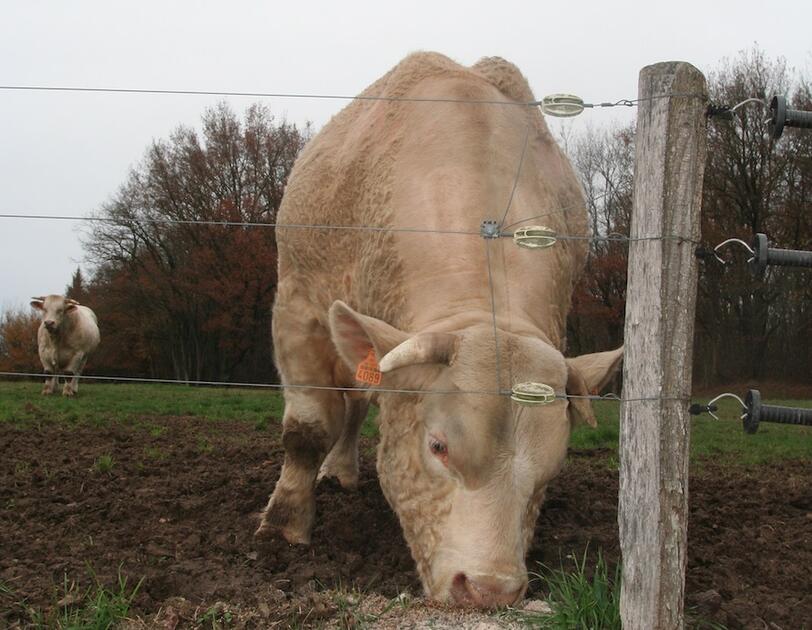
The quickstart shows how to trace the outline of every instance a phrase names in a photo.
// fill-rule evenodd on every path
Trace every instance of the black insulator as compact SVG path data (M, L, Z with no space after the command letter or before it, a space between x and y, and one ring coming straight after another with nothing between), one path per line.
M768 265L779 266L784 266L804 268L812 268L812 251L770 248L768 239L766 235L762 233L757 233L753 242L753 246L754 256L751 264L758 273L762 273Z
M749 390L745 400L746 412L743 418L743 424L745 432L753 434L757 431L760 422L767 422L808 426L812 426L812 409L769 405L762 405L759 390Z
M734 114L730 107L722 105L718 106L710 103L706 110L706 116L710 118L715 117L724 120L733 120Z
M807 128L812 128L812 112L800 110L787 109L785 96L777 95L772 98L770 108L772 116L770 123L770 133L774 139L780 138L783 132L784 127Z
M707 412L716 412L718 409L717 405L713 404L709 405L702 405L697 403L693 403L689 408L689 413L692 415L700 415Z
M703 260L707 260L715 257L715 252L712 250L702 245L700 245L695 248L695 255L697 259Z

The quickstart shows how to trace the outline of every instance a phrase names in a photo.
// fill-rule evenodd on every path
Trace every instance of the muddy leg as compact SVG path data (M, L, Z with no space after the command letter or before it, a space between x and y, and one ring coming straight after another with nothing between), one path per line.
M357 487L359 474L358 453L358 445L361 428L367 414L369 404L366 399L354 399L349 396L345 396L345 420L341 435L325 459L319 472L318 480L327 477L336 477L343 488L352 489Z
M45 369L46 378L41 394L44 395L52 395L57 385L57 377L53 375L53 370L49 369Z
M338 433L335 419L343 416L344 401L340 392L324 391L288 390L285 395L286 405L283 423L283 442L285 456L279 480L262 515L260 525L255 534L260 537L281 535L290 543L309 544L315 512L315 498L314 493L316 476L322 461L333 445Z
M81 373L86 362L86 356L82 353L77 353L69 363L64 373L69 376L64 385L62 395L70 397L75 396L78 391L78 385L79 379L78 377Z

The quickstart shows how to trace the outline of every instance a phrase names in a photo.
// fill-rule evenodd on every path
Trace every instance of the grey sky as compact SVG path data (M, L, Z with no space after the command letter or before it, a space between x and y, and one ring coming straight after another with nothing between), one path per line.
M792 0L779 6L750 0L658 3L612 2L475 2L244 2L154 2L1 0L0 5L0 85L37 85L356 94L412 50L438 50L467 65L489 54L502 56L519 65L538 97L555 92L575 93L592 102L636 97L638 69L650 63L673 59L689 61L705 72L755 42L771 57L781 56L809 77L812 66L812 3ZM196 125L204 108L218 102L218 97L0 91L0 213L87 215L112 194L152 139L165 137L178 124ZM83 255L74 223L0 219L0 309L26 304L30 295L62 291ZM318 129L346 102L266 99L274 114L297 123L312 120ZM632 118L631 110L612 115L605 110L585 113L574 125L599 124L613 117ZM254 98L228 98L234 109L241 112Z

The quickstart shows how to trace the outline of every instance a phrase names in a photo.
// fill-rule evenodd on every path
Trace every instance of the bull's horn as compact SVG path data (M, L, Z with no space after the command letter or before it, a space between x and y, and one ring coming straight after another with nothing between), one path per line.
M448 333L438 333L420 333L402 342L383 357L380 362L380 371L386 373L405 366L430 363L438 363L450 365L456 352L458 344L458 339L455 335Z
M34 301L43 302L45 301L45 297L43 296L39 296L41 297L32 297L31 300Z
M74 299L66 298L65 301L66 304L70 304L78 306L80 303Z

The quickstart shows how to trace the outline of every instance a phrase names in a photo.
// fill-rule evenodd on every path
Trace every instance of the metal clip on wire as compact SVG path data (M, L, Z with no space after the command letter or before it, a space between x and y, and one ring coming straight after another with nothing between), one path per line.
M547 404L555 401L556 397L554 389L550 386L542 383L527 382L514 385L511 390L511 399L516 402L523 405L538 405Z
M552 246L556 243L556 235L555 231L544 226L525 226L515 230L513 234L513 239L515 244L520 247L531 249L537 249L548 248Z

